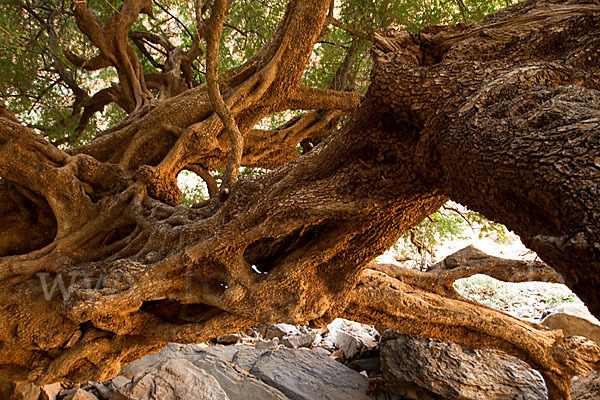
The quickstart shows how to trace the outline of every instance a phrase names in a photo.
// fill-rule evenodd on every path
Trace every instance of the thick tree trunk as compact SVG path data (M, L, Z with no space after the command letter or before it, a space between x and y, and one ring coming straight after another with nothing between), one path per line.
M600 368L600 349L592 343L572 339L459 298L447 286L461 273L424 275L364 270L368 263L449 199L454 199L512 228L549 264L557 269L598 316L599 304L593 294L600 280L598 237L599 127L598 61L600 5L526 1L472 26L433 27L416 34L383 32L375 37L373 80L367 96L343 128L315 149L259 178L245 179L196 208L181 207L174 177L189 164L208 169L223 165L231 146L204 86L189 90L148 110L143 108L118 127L68 154L55 148L24 127L0 114L0 190L12 196L0 209L0 226L26 227L33 220L40 221L24 232L46 231L25 244L26 233L0 235L0 277L4 294L0 296L0 378L48 383L62 379L104 379L117 373L121 366L171 341L197 342L259 322L306 322L340 315L470 345L499 348L523 358L543 373L553 399L568 397L569 376ZM358 104L359 95L305 88L298 82L324 21L329 1L293 1L273 39L250 63L228 75L221 89L225 104L250 146L245 149L248 163L261 161L260 132L250 130L259 119L274 111L292 108L350 110ZM68 293L46 293L62 278ZM494 262L478 270L499 273ZM275 131L266 140L283 141ZM303 138L293 126L288 133ZM277 163L295 158L284 154ZM521 268L521 264L509 263L506 268Z

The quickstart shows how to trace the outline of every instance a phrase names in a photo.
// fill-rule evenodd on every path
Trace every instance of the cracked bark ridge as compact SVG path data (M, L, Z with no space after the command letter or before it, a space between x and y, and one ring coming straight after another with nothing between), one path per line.
M362 321L477 347L497 348L518 356L542 372L552 399L567 399L570 376L600 369L600 349L593 343L565 336L458 297L447 282L475 270L506 278L507 270L525 278L547 276L548 266L489 259L471 249L422 275L367 264L450 198L510 226L550 266L556 269L597 316L600 311L594 292L600 279L598 249L598 85L600 6L593 2L525 1L472 25L427 28L418 33L378 32L374 37L374 64L371 87L364 99L350 92L302 87L302 72L326 20L330 0L292 1L272 39L241 67L221 73L220 93L245 140L243 160L265 166L273 147L316 136L332 128L327 117L356 108L343 127L300 158L281 152L268 175L233 182L227 196L216 195L193 208L178 205L177 173L187 167L207 172L225 164L232 144L205 85L189 88L177 96L148 104L133 61L119 58L115 62L132 64L118 75L134 113L86 145L65 152L47 143L0 110L0 190L8 196L0 211L0 224L18 235L0 234L0 278L4 290L0 300L0 378L11 380L28 380L40 384L63 380L103 380L117 373L121 366L170 342L198 342L260 322L315 323L341 314ZM128 54L127 25L144 7L144 1L128 0L104 28L92 24L82 2L76 4L78 24L107 58ZM308 109L316 111L273 133L251 130L258 121L274 111ZM61 278L69 293L46 294L42 281L51 284ZM109 35L118 35L104 51Z

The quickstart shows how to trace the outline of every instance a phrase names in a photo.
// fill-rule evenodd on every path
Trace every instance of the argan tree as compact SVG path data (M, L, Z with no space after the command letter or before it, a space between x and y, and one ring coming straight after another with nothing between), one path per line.
M506 280L557 279L560 275L598 317L600 308L600 4L595 0L527 0L469 24L489 9L460 1L446 5L465 23L419 27L419 21L390 19L400 13L395 2L381 1L375 14L361 1L291 0L285 6L278 2L178 1L167 4L149 0L46 1L10 0L3 7L3 51L2 66L13 83L2 87L6 107L0 108L0 378L13 381L104 380L118 373L122 366L170 342L197 342L259 323L286 322L320 324L338 316L476 347L497 348L521 358L543 374L551 399L568 399L570 377L600 369L600 348L592 342L526 322L458 296L451 282L478 272ZM449 198L511 228L545 263L497 259L468 248L424 272L370 263L408 230L441 207ZM176 176L183 170L193 171L206 182L211 197L191 207L182 203ZM240 166L269 169L260 176L239 176ZM290 120L270 130L263 118L290 116ZM417 2L414 15L426 15L431 9ZM316 79L314 71L328 67L330 72ZM184 32L175 41L168 27ZM69 112L61 105L72 102Z

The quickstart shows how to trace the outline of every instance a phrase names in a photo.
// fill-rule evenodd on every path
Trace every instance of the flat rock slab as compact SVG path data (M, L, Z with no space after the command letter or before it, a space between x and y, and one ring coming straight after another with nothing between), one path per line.
M230 363L225 362L216 356L207 352L201 352L196 355L186 357L190 362L216 379L221 387L226 393L230 400L245 400L250 399L273 400L287 400L287 397L280 392L277 388L271 387L247 372L233 367Z
M251 368L234 368L232 360L238 352L243 351L255 352L254 348L246 346L213 346L185 345L173 343L167 346L157 353L145 357L136 361L123 369L122 375L114 379L125 377L131 379L152 369L159 363L173 359L184 359L214 378L230 400L262 399L269 400L287 400L285 396L275 388L269 386L244 370ZM254 356L256 360L260 352Z
M260 356L269 350L261 350L253 348L238 350L231 361L242 370L249 371L254 365Z
M547 392L541 375L519 359L498 351L490 350L477 350L438 340L416 337L389 330L384 333L382 338L380 359L386 388L391 393L411 399L429 398L424 393L431 393L430 398L440 398L471 400L547 400Z
M131 400L189 400L193 399L214 400L230 400L226 394L214 378L184 359L172 359L160 362L147 371L143 372L128 385L118 392L117 398Z
M368 382L366 377L333 360L326 356L306 350L281 349L276 351L267 351L258 358L250 370L251 373L269 385L276 388L289 398L293 400L312 400L316 399L329 400L344 400L348 399L363 400L373 400L373 398L367 395Z

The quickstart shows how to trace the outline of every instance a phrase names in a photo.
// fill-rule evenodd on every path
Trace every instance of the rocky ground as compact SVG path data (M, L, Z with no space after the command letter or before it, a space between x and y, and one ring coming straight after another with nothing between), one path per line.
M325 328L317 330L285 324L270 326L261 325L245 331L219 337L212 342L192 345L170 344L158 353L146 357L124 368L119 376L107 382L89 382L82 384L61 383L39 388L23 383L12 389L14 399L41 400L163 400L212 399L227 400L262 399L293 400L336 399L547 399L546 390L540 374L518 359L493 350L474 350L438 340L419 338L389 330L381 334L372 327L338 318ZM576 304L563 304L547 314L544 322L554 329L562 328L573 330L568 334L579 334L600 341L600 324L589 315L583 306ZM600 376L574 378L572 390L574 400L600 399ZM518 313L526 308L517 301L522 294L514 294L511 311ZM533 294L526 288L521 296L528 298ZM529 311L536 316L548 310L542 307L541 311ZM538 288L536 293L546 293Z

